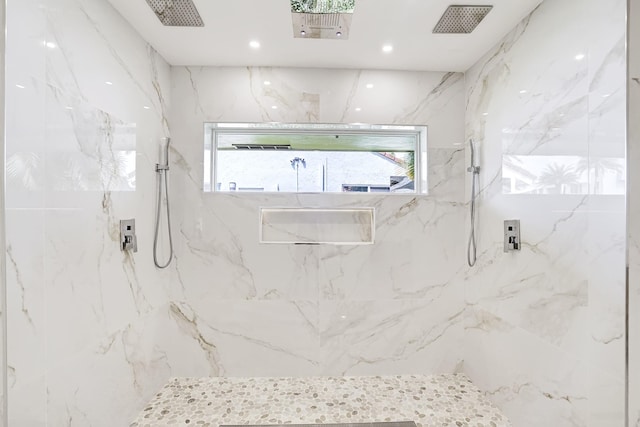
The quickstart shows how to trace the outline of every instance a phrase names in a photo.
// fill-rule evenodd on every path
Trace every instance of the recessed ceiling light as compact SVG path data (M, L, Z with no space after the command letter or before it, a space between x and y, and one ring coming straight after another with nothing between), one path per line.
M355 110L357 112L361 111L361 108L360 107L356 107Z
M53 49L57 47L55 43L51 42L44 42L45 46L51 49Z
M114 84L110 81L105 81L105 84L108 85L112 85Z
M252 40L251 42L250 40L249 46L254 49L256 49L260 48L260 43L258 41L254 40Z
M386 53L389 53L393 51L393 46L389 44L384 44L382 48L382 51Z
M271 108L275 110L276 109L279 107L277 105L273 105Z
M528 92L529 91L522 89L524 90L520 90L519 92L520 94L524 94Z
M271 84L271 82L267 80L266 80L262 83L266 86L272 85Z
M151 108L148 106L142 106L144 107L142 108L147 110Z
M371 83L367 83L369 84L366 84L366 88L369 89L373 88L375 86Z
M487 116L490 114L487 112L482 113L483 116Z
M606 94L602 95L603 98L607 98L611 96L611 94Z
M575 56L575 59L579 61L585 58L586 55L582 53L580 53Z
M71 106L66 106L65 108L68 110L73 110L73 107Z
M18 84L14 85L18 88L23 89L25 88L25 86Z

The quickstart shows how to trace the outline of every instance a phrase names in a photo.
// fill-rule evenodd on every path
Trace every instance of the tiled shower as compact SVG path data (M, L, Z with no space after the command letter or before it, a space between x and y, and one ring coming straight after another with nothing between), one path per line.
M634 307L639 297L635 182L640 182L632 166L640 131L632 117L627 138L627 98L633 113L640 95L632 78L638 73L632 54L627 97L625 0L546 0L465 73L297 68L171 66L104 0L8 0L6 62L6 325L8 426L126 426L161 386L174 376L319 376L466 373L517 426L623 426L625 417L626 304L630 304L630 370L638 364ZM419 124L428 126L429 195L371 196L203 193L203 121ZM375 207L376 244L368 246L268 246L259 244L257 230L259 208L268 206ZM170 269L156 270L151 256L159 139L172 137L170 186L176 257ZM583 159L589 164L622 164L606 185L597 176L597 166L587 167L587 185L564 181L547 194L520 193L504 173L507 164L526 178L528 161L544 158L557 167ZM465 263L469 192L467 139L476 141L481 165L478 223L478 263L472 268ZM521 219L523 247L517 254L502 252L502 228L504 219ZM119 250L119 220L136 217L139 251L133 255ZM629 426L640 425L640 408L629 405ZM627 239L629 248L629 299L625 276ZM630 391L637 396L639 384L629 383ZM355 104L370 107L355 115Z

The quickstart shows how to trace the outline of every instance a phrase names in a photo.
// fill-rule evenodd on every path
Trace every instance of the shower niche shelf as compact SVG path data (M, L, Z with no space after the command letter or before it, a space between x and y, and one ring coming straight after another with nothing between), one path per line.
M375 208L312 208L260 208L259 242L267 244L336 245L369 245L374 243L375 235Z

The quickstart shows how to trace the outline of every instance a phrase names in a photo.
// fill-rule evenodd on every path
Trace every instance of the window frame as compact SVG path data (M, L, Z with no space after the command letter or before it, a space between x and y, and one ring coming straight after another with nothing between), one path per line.
M205 122L204 131L203 192L228 194L230 191L216 189L218 162L218 136L222 134L289 135L311 134L316 135L374 135L379 137L390 136L415 136L414 153L414 192L364 192L296 191L277 192L271 191L252 191L230 192L234 194L242 193L247 194L326 194L408 195L415 196L428 194L427 165L427 125L375 125L358 123L350 124L289 123L272 122L268 123L253 123ZM375 152L364 150L339 150L353 152ZM310 151L333 151L332 150L307 150Z

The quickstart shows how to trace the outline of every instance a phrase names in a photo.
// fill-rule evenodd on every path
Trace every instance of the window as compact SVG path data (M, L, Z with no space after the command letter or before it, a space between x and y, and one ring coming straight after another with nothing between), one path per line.
M405 193L426 193L426 126L338 125L298 124L239 124L209 123L205 125L204 176L204 190L218 192L240 191L251 192L291 192L320 193L328 192Z

